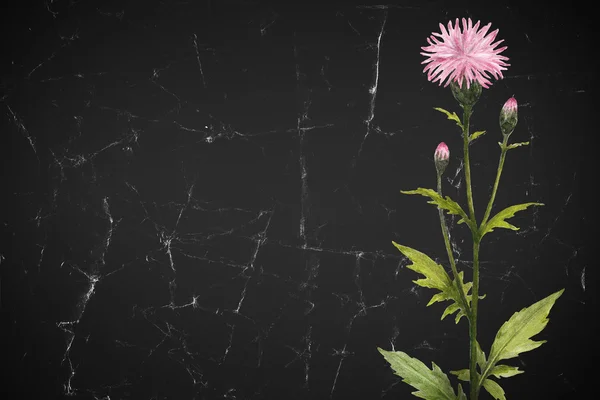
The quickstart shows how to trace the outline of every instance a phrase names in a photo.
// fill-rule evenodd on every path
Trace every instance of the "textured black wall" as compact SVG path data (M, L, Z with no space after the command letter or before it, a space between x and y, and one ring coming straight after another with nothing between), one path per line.
M511 220L521 231L496 230L483 242L480 314L479 341L488 350L499 326L514 312L563 287L567 289L550 314L550 324L537 338L549 341L540 348L511 361L526 373L500 382L510 399L583 399L584 363L592 349L595 294L592 236L591 184L596 181L594 158L596 65L589 12L571 2L569 8L524 6L520 3L414 1L375 6L340 1L338 5L282 4L247 1L36 2L3 11L1 154L2 158L1 323L4 398L141 399L410 399L412 388L400 382L375 348L399 349L447 371L468 367L467 322L439 321L444 304L425 307L434 292L411 283L417 276L390 241L419 249L448 267L436 210L423 197L400 195L400 190L436 186L432 156L438 142L446 141L452 153L444 182L445 193L465 205L461 132L432 107L460 111L449 90L428 82L422 71L420 48L439 23L467 16L499 28L511 65L502 80L485 90L472 118L472 129L489 131L471 147L476 213L481 218L495 174L501 138L497 121L501 106L512 94L518 99L520 122L510 141L530 141L530 146L509 152L495 208L537 200L546 206L527 210ZM467 228L450 219L453 246L470 281L472 252Z

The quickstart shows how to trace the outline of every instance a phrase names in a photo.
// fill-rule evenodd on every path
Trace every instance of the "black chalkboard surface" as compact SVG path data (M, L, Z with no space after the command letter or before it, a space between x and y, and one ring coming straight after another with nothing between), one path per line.
M2 10L1 123L2 191L0 257L2 399L410 399L420 386L445 393L447 383L458 398L458 383L470 399L469 385L450 372L469 368L472 290L463 299L451 280L462 270L464 289L477 279L477 342L488 357L499 329L515 313L558 292L550 306L519 323L532 327L529 336L510 325L503 335L523 334L522 346L545 340L543 346L499 362L525 372L502 378L491 376L509 399L582 399L595 361L595 259L594 252L597 117L594 21L582 5L532 6L524 2L402 1L374 5L357 2L153 1L37 1ZM487 221L509 206L529 204L496 220L475 253L468 220L482 222L491 193L495 196ZM484 84L471 107L457 102L451 72L464 67L465 83ZM420 370L401 377L391 368L392 350L421 361ZM505 152L499 186L494 185L504 145L525 143ZM463 300L471 303L464 318L455 324ZM440 67L434 75L424 71L428 58ZM446 293L442 301L427 306L435 293ZM463 127L471 137L466 158ZM435 376L437 380L423 384L418 376ZM494 398L482 387L479 399ZM439 320L448 305L454 313Z

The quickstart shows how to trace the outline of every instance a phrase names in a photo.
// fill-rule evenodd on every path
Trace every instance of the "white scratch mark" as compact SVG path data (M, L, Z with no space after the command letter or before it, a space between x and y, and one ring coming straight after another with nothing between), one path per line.
M378 86L379 78L380 53L381 47L381 42L387 20L387 11L384 15L384 19L382 25L381 30L378 37L377 46L376 59L374 73L374 82L373 86L369 89L370 97L370 109L369 116L366 123L370 123L374 118L374 114L375 104Z
M200 59L200 55L197 42L197 36L195 32L193 35L194 39L193 42L196 53L196 57L203 83L203 87L206 88L205 76L204 75L202 65Z

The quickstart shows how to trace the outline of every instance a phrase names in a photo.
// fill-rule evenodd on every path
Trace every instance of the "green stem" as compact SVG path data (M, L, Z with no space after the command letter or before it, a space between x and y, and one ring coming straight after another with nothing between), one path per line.
M470 378L471 400L477 400L479 392L479 383L477 377L477 372L476 368L477 362L477 351L476 347L477 329L477 324L479 281L479 256L480 238L473 234L474 243L473 244L473 282L471 304L470 335Z
M462 304L460 306L464 311L468 319L470 320L471 314L465 294L463 288L462 281L459 277L449 238L449 234L446 222L443 214L443 210L438 207L438 211L439 215L442 232L447 253L451 266L454 278L456 281ZM441 175L439 172L437 175L437 191L440 197L442 197Z
M480 237L477 235L473 249L474 254L473 265L473 282L471 308L473 317L471 321L470 332L470 350L471 354L470 367L471 400L477 400L480 387L486 376L487 371L482 371L482 375L477 380L473 380L476 375L476 341L472 338L476 338L477 329L476 325L477 321L478 298L479 284L479 257ZM488 221L497 192L506 156L508 150L507 143L509 136L505 135L501 147L501 153L496 176L491 196L479 228L480 231Z
M468 204L470 217L472 221L476 224L474 206L472 193L471 178L471 174L469 158L469 131L470 117L473 109L469 106L463 106L464 111L463 116L463 149L464 155L463 159L465 172L467 197Z
M494 185L492 192L485 214L481 223L480 230L486 223L490 215L496 195L506 156L507 150L508 152L507 146L508 136L504 136L504 139L501 148L502 148L496 177Z
M471 400L477 400L479 391L476 365L477 367L477 322L478 302L479 280L479 249L480 241L479 232L476 227L472 232L473 242L473 282L471 302L470 306L469 333L470 355L470 394ZM463 160L465 173L467 198L470 217L473 226L477 227L473 201L471 175L469 153L469 127L472 110L472 106L463 106L464 113L463 114Z

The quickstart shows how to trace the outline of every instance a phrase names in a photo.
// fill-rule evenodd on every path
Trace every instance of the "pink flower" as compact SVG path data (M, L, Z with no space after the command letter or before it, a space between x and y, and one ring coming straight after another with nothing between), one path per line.
M449 156L450 154L448 146L442 141L437 147L434 154L434 159L435 165L437 170L440 175L443 173L449 162Z
M440 161L447 161L449 158L449 149L447 145L443 142L441 142L437 147L434 154L434 160L439 162Z
M516 100L514 97L510 97L505 103L503 107L501 112L505 114L505 115L516 114L518 110L518 105Z
M500 117L499 119L501 130L504 135L509 135L512 133L518 122L518 105L516 99L512 97L506 101L500 113Z
M508 47L495 48L504 41L502 40L493 43L498 33L498 29L487 35L491 23L479 29L480 24L478 20L474 27L471 20L462 18L462 33L459 24L458 18L453 28L452 22L448 22L448 30L440 23L441 33L433 33L427 40L430 46L422 47L422 55L428 57L422 64L428 64L423 71L428 73L427 77L429 81L442 83L446 81L444 87L448 86L452 80L461 86L465 79L468 89L472 81L477 81L482 87L488 88L491 83L489 79L492 75L496 79L503 79L502 70L506 70L508 57L498 55Z

